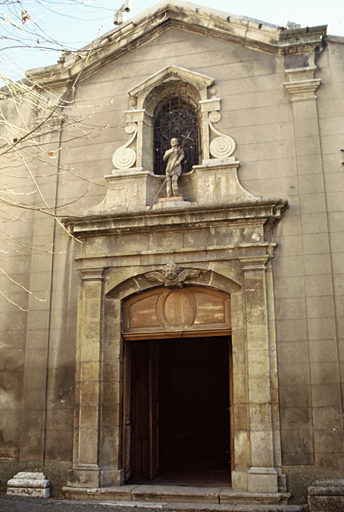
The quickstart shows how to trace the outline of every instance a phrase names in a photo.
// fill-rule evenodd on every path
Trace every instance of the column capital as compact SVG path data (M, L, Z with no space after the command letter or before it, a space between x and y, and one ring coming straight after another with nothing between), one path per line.
M312 100L316 100L317 96L315 94L321 83L321 79L313 78L317 67L308 67L304 68L298 68L286 70L284 71L289 79L289 82L284 83L284 87L285 91L291 95L291 102L307 101Z
M252 257L244 258L240 258L240 261L243 272L254 271L258 270L261 271L266 271L267 268L266 265L269 260L269 255L264 255L266 256Z
M103 279L103 275L105 268L103 267L96 267L94 268L87 268L79 269L80 276L82 281L88 282L93 281L100 281L100 283Z
M205 112L220 111L221 107L221 98L216 97L212 97L214 98L204 100L200 100L199 103L201 107L201 112Z
M150 114L144 109L140 109L136 110L129 110L125 111L126 124L143 122L149 126L153 126L153 116ZM127 127L126 129L127 134L132 132L128 131L127 132Z

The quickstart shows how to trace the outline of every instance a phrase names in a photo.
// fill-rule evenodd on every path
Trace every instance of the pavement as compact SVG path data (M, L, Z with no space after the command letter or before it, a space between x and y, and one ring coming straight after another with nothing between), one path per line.
M32 498L8 496L4 494L0 494L0 511L3 512L84 512L88 511L93 512L109 512L114 510L114 506L112 509L105 505L95 502L73 501L69 500L55 499Z
M86 501L78 500L32 498L12 496L8 496L5 494L0 494L0 512L157 512L161 511L170 512L301 512L305 510L302 506L288 505L222 505L194 503L174 503L140 502L103 501L89 500Z

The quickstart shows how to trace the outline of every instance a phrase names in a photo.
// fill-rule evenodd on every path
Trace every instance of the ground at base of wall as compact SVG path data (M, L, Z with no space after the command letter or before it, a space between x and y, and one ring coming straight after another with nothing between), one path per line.
M307 508L299 505L214 505L209 504L205 505L200 504L166 503L132 502L100 502L92 500L85 501L30 498L21 498L10 496L4 494L0 496L0 512L95 512L156 512L159 510L169 512L307 512Z

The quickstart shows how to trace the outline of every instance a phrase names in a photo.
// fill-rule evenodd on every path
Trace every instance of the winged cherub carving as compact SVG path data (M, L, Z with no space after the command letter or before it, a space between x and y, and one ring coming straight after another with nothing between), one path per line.
M201 270L187 269L181 269L178 265L173 263L174 264L167 264L159 271L154 271L146 274L146 279L150 281L156 281L162 284L167 287L175 287L182 288L186 280L192 278L198 277L201 273Z

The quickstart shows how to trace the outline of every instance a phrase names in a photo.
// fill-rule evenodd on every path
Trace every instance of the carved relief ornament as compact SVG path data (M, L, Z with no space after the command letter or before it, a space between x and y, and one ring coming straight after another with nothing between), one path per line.
M123 146L122 146L115 151L113 157L113 163L116 169L126 169L130 168L135 164L136 160L136 151L129 147L134 141L137 135L138 127L136 123L129 122L125 128L125 132L129 134L133 134L129 141Z
M182 288L187 280L198 277L201 273L201 270L187 269L181 269L178 265L173 263L174 264L167 264L162 268L158 271L154 271L146 274L146 279L151 282L155 282L163 285L170 288Z

